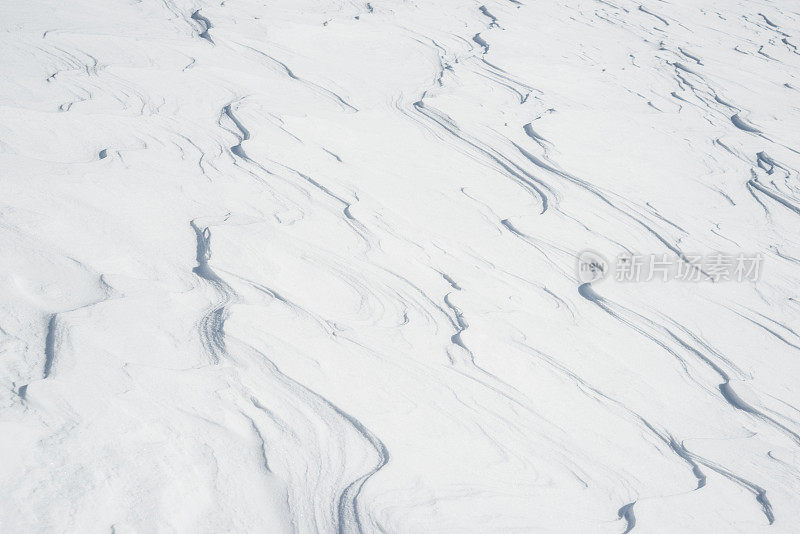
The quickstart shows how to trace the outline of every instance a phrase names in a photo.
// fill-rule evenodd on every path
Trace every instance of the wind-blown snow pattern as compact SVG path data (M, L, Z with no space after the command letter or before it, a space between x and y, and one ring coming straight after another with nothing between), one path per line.
M316 533L794 533L800 513L800 6L797 1L624 0L350 1L35 0L3 3L0 68L0 243L0 452L0 528L1 532ZM764 259L759 277L725 281L698 267L693 280L584 280L575 260L586 249L610 261L621 254L666 255L687 268L693 255L750 254Z

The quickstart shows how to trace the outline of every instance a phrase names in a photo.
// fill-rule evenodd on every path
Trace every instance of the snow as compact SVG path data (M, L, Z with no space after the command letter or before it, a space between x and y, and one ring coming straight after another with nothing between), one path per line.
M9 532L507 533L512 532L640 533L795 532L800 510L800 295L798 291L800 188L800 5L794 1L521 0L406 2L111 0L40 1L3 3L0 67L0 246L0 498L0 531ZM716 280L696 269L697 281L620 281L609 270L626 253L668 258L685 268L694 256L759 255L762 269L752 280ZM608 261L605 279L581 279L576 260L587 250Z

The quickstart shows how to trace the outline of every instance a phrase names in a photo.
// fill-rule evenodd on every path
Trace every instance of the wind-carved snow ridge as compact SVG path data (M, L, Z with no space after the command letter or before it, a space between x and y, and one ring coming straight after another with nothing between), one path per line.
M320 405L323 409L311 407L324 425L329 425L327 418L338 419L372 448L378 456L376 465L344 486L335 505L335 513L332 518L340 533L364 532L364 512L359 509L359 495L364 484L389 461L389 454L385 445L359 421L325 399L285 376L265 355L238 339L234 339L234 349L242 350L244 354L264 360L274 380L282 384L295 398L294 403L309 403ZM240 358L242 355L230 354L226 343L225 322L230 316L232 306L245 300L211 268L211 232L208 226L202 227L194 220L189 223L196 236L196 255L197 265L193 270L198 276L212 285L218 296L217 300L199 322L199 330L203 344L213 363L219 365L224 358ZM258 439L263 465L268 473L276 472L270 467L270 443L253 418L242 412L249 422ZM269 410L252 396L253 405L262 411L280 410L280 406ZM289 522L295 527L303 523L302 519L292 517ZM318 523L313 530L323 530L328 527ZM306 499L319 498L321 495L306 495ZM253 287L261 292L266 290L261 287ZM290 304L285 299L279 299L285 304ZM279 298L276 294L271 293L274 298ZM226 222L227 217L220 222ZM312 530L307 527L303 530Z
M211 257L211 232L208 227L200 228L193 219L190 224L196 235L197 247L196 259L198 264L193 270L197 275L209 283L213 287L219 298L201 320L199 326L204 345L213 363L219 363L226 351L224 330L225 322L229 314L229 307L237 296L234 290L221 278L213 271L209 264Z
M726 3L690 0L497 0L473 2L148 1L123 3L77 0L69 3L9 3L3 14L0 107L0 159L6 194L0 204L0 354L2 445L0 528L3 532L243 532L352 534L440 532L657 533L761 532L794 534L800 511L800 241L797 230L800 207L800 14L786 2ZM745 258L759 258L757 273L728 272Z
M212 44L215 44L208 31L212 28L211 22L205 17L201 15L199 10L197 10L192 13L191 18L196 21L202 26L202 30L199 34L200 37L206 40Z

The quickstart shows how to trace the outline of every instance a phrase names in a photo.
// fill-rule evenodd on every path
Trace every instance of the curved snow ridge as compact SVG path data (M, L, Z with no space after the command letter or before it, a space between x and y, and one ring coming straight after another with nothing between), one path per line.
M191 18L199 23L201 27L201 31L198 35L212 44L215 44L208 31L213 27L209 19L200 14L200 10L197 10L192 13Z

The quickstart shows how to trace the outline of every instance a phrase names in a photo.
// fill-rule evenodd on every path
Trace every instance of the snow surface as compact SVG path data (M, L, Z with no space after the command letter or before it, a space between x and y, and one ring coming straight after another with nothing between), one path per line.
M199 3L180 0L4 0L1 7L0 166L0 297L0 530L5 533L50 532L487 533L491 532L664 533L796 532L800 513L800 74L800 3L795 0L550 0L424 1L232 0ZM575 259L586 248L612 259L619 254L762 253L764 270L756 282L619 282L612 278L581 285Z

